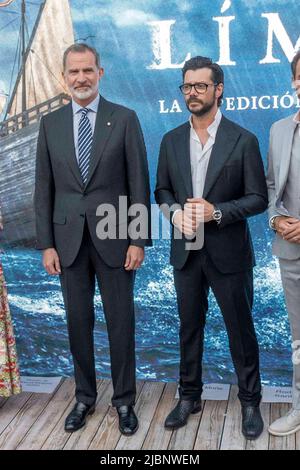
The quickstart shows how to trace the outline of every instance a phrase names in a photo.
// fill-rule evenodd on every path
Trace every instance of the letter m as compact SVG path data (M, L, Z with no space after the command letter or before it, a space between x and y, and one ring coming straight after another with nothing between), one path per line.
M280 18L278 13L263 13L261 16L267 19L268 23L268 35L267 52L265 57L260 62L260 64L275 63L280 63L281 61L273 57L273 41L275 35L283 51L290 62L291 62L296 52L300 46L300 35L294 47Z

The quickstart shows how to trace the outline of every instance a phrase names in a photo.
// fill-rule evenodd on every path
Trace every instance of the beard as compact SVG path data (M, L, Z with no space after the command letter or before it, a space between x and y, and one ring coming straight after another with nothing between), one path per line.
M84 100L89 98L95 94L98 89L98 85L96 88L96 86L92 87L88 86L86 87L87 89L83 91L73 88L70 88L71 94L80 100Z
M210 112L213 107L214 107L215 103L215 95L211 100L211 101L204 103L201 101L193 98L188 100L187 99L186 105L188 110L194 115L198 117L201 117ZM200 109L195 109L190 107L191 102L192 103L198 103L202 105L202 108Z

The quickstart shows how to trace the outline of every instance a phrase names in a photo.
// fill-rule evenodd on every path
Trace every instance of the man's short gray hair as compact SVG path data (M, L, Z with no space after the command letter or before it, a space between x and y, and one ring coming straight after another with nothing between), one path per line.
M100 56L96 49L93 47L85 43L75 43L68 47L65 51L63 57L63 68L65 71L66 65L67 57L70 52L80 53L84 52L89 51L94 55L97 68L100 69Z

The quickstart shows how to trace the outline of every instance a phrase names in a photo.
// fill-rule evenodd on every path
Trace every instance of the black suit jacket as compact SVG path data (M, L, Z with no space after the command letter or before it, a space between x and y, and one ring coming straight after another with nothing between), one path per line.
M267 191L262 160L257 139L253 134L222 116L209 162L204 189L203 198L215 205L221 210L223 215L221 224L217 225L215 221L205 223L204 236L204 244L206 249L217 269L223 273L233 273L249 269L255 264L255 260L251 238L246 218L265 211L267 207ZM158 204L166 204L170 207L177 204L182 209L187 199L193 197L190 157L190 124L188 122L167 133L163 138L160 149L155 196ZM174 239L174 226L171 247L171 264L177 269L182 269L187 261L189 251L185 250L186 238Z
M83 185L75 153L73 127L73 113L71 103L64 107L43 117L41 121L37 150L35 199L37 242L37 249L56 248L63 266L70 266L78 253L82 240L84 224L86 219L96 249L107 264L112 267L119 267L123 266L129 243L141 247L151 245L150 236L150 198L149 179L145 145L140 125L135 112L124 107L110 102L100 97L99 107L96 119L89 171L87 182ZM112 239L100 240L96 234L96 227L101 217L96 216L97 207L101 204L108 203L114 205L118 213L119 196L127 196L128 206L137 203L144 204L148 209L148 236L136 240L126 239ZM128 223L128 218L118 214L116 225Z

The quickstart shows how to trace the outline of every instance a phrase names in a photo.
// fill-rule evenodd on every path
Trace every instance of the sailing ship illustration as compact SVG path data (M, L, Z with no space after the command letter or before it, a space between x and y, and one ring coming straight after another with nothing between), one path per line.
M52 112L67 103L70 99L61 76L63 51L70 45L74 43L74 36L69 0L45 0L41 5L30 39L26 43L26 0L21 0L20 55L21 66L12 92L7 105L4 121L0 122L0 203L4 224L4 229L0 234L0 244L5 247L23 246L28 247L34 246L35 240L35 222L33 204L36 150L39 122L42 116ZM0 3L0 12L7 6L14 0L9 0ZM4 106L5 96L0 92L0 106Z

